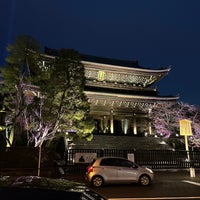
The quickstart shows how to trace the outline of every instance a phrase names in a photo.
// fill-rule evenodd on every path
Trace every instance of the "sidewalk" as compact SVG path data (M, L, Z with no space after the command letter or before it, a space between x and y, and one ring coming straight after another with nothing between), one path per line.
M154 170L155 176L155 180L158 179L162 179L160 178L167 180L178 180L183 179L181 180L185 179L184 180L196 181L200 182L200 169L194 169L194 171L190 169L160 169L158 170Z

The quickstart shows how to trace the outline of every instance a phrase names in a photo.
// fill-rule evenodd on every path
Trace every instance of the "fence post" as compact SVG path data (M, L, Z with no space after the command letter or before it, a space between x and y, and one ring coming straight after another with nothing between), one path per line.
M128 153L127 156L128 160L133 161L131 162L135 162L135 160L134 153Z
M100 149L100 157L103 157L104 155L104 149Z

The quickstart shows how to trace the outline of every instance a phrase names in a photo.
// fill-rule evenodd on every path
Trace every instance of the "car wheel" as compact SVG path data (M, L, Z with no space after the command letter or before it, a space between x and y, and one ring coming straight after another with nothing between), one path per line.
M103 185L103 181L104 182L102 177L100 176L94 176L92 179L92 185L95 187L99 187Z
M144 174L145 175L140 176L139 183L143 186L148 186L150 183L150 177L149 176Z

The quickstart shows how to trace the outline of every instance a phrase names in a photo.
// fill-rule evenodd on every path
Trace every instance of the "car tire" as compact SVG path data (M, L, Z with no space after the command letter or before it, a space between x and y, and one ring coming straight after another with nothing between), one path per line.
M103 177L99 176L94 176L92 179L92 185L95 187L101 187L102 186L104 182Z
M144 186L148 186L149 185L151 180L149 176L145 174L144 174L140 176L139 181L140 185Z

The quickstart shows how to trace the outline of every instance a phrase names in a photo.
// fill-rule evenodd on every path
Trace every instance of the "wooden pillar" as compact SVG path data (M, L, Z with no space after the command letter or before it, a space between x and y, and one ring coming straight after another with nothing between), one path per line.
M133 131L134 135L137 135L137 129L136 118L136 114L134 112L133 117Z
M125 118L121 120L122 124L122 129L124 134L127 134L128 133L129 125L130 127L129 120L130 119Z
M108 132L108 117L107 116L103 116L103 132L106 133Z
M113 110L111 110L110 113L110 133L113 134L114 132L114 123Z
M101 116L100 121L100 131L102 132L104 129L104 121L103 116Z

